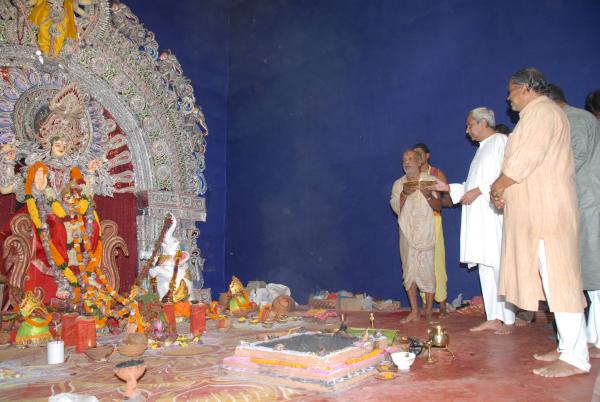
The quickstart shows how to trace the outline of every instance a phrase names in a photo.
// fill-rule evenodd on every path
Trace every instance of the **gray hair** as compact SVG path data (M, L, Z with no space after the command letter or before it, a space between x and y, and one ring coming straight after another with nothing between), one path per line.
M493 128L495 127L495 115L494 111L488 108L484 107L480 107L470 110L469 115L473 117L478 124L482 120L486 120L488 127Z
M510 81L511 82L517 85L526 85L530 89L539 94L546 94L548 90L548 83L545 78L543 74L537 69L532 67L528 67L520 70L515 73L511 76Z

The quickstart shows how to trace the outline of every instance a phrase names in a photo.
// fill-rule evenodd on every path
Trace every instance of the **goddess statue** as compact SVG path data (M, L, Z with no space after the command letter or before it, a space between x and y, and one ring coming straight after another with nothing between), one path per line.
M180 241L173 236L177 224L177 220L173 214L168 213L165 221L168 226L160 245L160 254L155 264L149 271L149 276L156 280L156 288L158 294L161 299L167 297L168 301L178 302L188 300L193 285L190 270L188 265L188 261L190 257L189 253L180 249Z
M112 181L101 159L84 150L83 143L86 137L79 122L85 115L83 97L75 84L70 84L58 93L50 102L48 115L41 123L36 136L37 144L27 144L18 151L14 141L3 145L1 166L3 178L0 184L0 193L5 194L14 192L18 199L25 201L27 211L35 228L35 254L32 263L42 274L53 277L44 290L44 302L55 296L64 299L73 299L77 304L80 300L82 287L88 279L94 281L100 268L102 252L102 243L99 231L99 219L95 210L93 198L94 194L112 195ZM20 152L28 154L25 160L26 168L20 170L25 174L14 173L15 155Z

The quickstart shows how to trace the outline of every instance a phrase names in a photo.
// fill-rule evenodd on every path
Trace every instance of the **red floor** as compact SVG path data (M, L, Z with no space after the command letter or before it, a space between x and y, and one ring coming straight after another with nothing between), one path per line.
M433 350L434 363L426 364L424 354L417 359L409 372L400 374L390 381L368 378L349 390L335 393L318 393L281 387L275 382L259 384L234 378L221 368L223 358L230 355L241 339L251 342L266 330L231 329L220 333L210 321L202 346L190 349L195 352L188 354L148 350L143 357L147 365L146 373L138 383L148 401L266 401L281 400L304 401L525 401L591 401L600 362L593 360L591 373L564 379L548 379L534 375L531 370L541 365L532 358L533 353L547 351L555 347L552 329L542 315L535 324L516 329L513 334L501 336L490 332L472 333L467 330L482 321L483 317L478 314L464 315L453 313L439 323L447 327L450 337L450 348L455 356L454 360L442 349ZM13 350L0 351L0 366L11 362L32 375L31 380L9 383L0 378L0 400L44 401L51 395L62 392L71 392L94 395L101 401L119 401L123 399L119 389L122 384L113 375L114 364L125 359L116 353L106 363L92 363L82 355L72 354L65 365L46 366L44 349ZM405 313L375 313L375 327L400 329L402 335L425 339L428 326L424 321L402 325L398 321ZM346 313L348 326L365 327L369 325L369 312ZM311 330L321 328L326 325L299 321ZM334 317L327 322L331 328L340 324Z
M591 374L559 379L546 379L533 374L531 370L542 365L531 356L535 353L548 351L555 347L552 328L543 315L539 315L535 323L525 327L519 327L511 334L502 336L487 332L472 333L467 330L482 321L483 316L453 314L439 322L447 328L450 335L450 348L455 356L454 360L443 350L439 349L431 351L436 362L427 365L423 354L416 360L409 373L403 374L392 380L370 380L359 387L330 398L307 398L302 400L342 400L385 401L399 400L422 401L568 401L591 401L600 361L592 360ZM398 313L376 315L376 326L382 328L399 328L403 335L414 336L425 339L428 326L425 322L413 323L402 325L398 323ZM368 313L353 313L348 318L349 326L364 326L369 324Z

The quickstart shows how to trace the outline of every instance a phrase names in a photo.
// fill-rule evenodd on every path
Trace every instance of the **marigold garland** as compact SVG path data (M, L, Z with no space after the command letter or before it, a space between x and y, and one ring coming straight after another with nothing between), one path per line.
M267 359L252 357L250 359L251 362L264 365L278 366L282 366L302 369L306 369L308 366L304 364L292 362L276 360Z
M378 355L378 354L382 354L383 350L377 348L370 352L355 358L352 358L345 361L345 363L349 365L363 361Z
M52 320L52 314L48 313L48 314L44 320L45 321L39 322L35 321L28 317L23 317L24 321L31 325L35 327L44 327L48 325Z
M136 320L138 332L143 332L143 326L137 302L133 302L134 295L133 291L127 299L119 295L108 283L100 265L103 247L101 236L98 240L96 249L92 251L83 216L90 206L91 201L85 196L76 200L75 205L69 205L70 223L80 231L81 239L75 236L72 246L76 253L76 257L82 280L86 287L86 297L105 317L96 319L96 324L100 325L106 322L108 316L113 316L118 319L129 313L134 312L129 321ZM29 168L25 182L25 197L28 213L35 227L40 240L44 241L45 235L39 213L33 193L33 186L36 172L41 168L44 174L48 174L48 167L43 163L39 161ZM81 288L77 277L69 267L67 263L54 244L50 236L48 236L50 258L61 271L74 290L73 302L77 305L81 300ZM106 289L111 297L124 307L117 311L113 311L111 301L101 301L90 283L89 276L96 273L96 277ZM51 210L58 217L63 218L68 215L59 200L51 200L50 205ZM70 173L71 179L79 183L83 180L83 175L77 167L73 167ZM89 259L85 265L81 247L82 242ZM101 222L94 208L91 213L96 224ZM92 312L91 307L84 303L85 311ZM31 321L30 325L39 326L45 326L38 323ZM131 303L133 312L127 308Z

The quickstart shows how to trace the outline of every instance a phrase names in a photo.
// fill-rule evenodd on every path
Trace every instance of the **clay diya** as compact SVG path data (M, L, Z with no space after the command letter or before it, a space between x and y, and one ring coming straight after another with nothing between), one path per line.
M224 317L217 321L217 328L222 331L228 330L230 328L231 324L230 318Z
M379 372L396 372L398 371L398 367L393 363L389 361L383 361L375 366L376 370Z
M129 360L115 365L115 373L118 378L126 382L126 385L124 391L124 396L130 399L134 398L140 395L141 393L137 388L137 380L144 374L146 367L143 360Z
M128 334L121 344L118 348L119 353L125 356L132 357L140 356L144 353L148 346L148 339L145 334L137 333L131 333L133 334Z
M99 345L98 347L86 349L84 353L85 353L87 357L94 361L106 361L110 355L114 352L114 345Z

